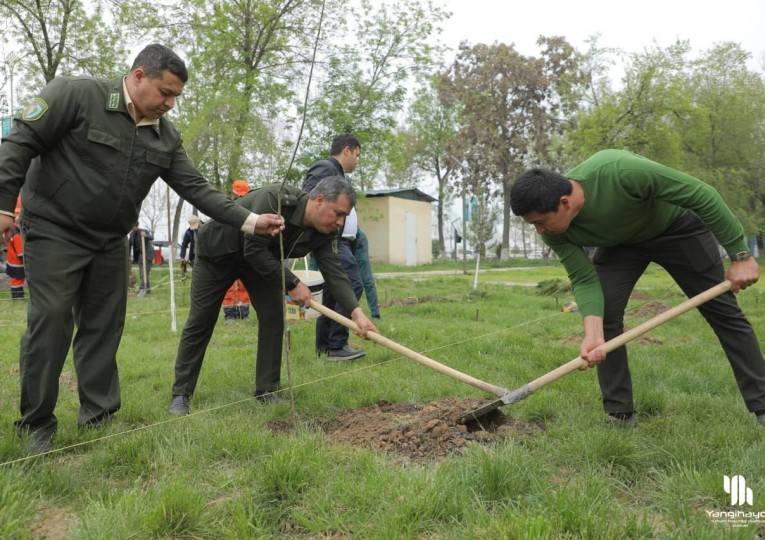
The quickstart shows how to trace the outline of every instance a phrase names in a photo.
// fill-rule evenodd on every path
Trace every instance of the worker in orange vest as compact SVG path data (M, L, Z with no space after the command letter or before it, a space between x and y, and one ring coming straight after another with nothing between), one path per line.
M236 280L231 286L226 293L222 304L223 308L225 322L229 324L234 322L239 319L246 320L249 315L249 307L250 301L248 293L244 285L240 280Z
M10 279L11 299L17 301L21 301L25 299L25 291L24 293L25 278L23 240L18 223L18 219L21 211L21 199L19 195L17 199L15 210L15 220L10 240L8 243L6 257L6 273Z

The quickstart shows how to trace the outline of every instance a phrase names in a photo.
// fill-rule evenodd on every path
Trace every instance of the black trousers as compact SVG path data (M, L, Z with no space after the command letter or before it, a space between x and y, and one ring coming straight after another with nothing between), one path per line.
M241 258L223 262L214 262L198 256L192 273L191 304L188 318L183 330L175 363L175 379L171 395L192 395L196 387L207 347L211 338L220 313L222 302L226 292L236 279L242 279L258 318L258 336L255 389L261 391L275 391L279 389L284 321L283 309L284 298L277 288L267 283Z
M341 349L348 344L349 330L344 326L323 315L317 319L315 338L316 351L320 353ZM359 271L358 263L351 249L349 241L341 238L338 242L338 253L341 259L342 266L348 276L357 300L361 297L364 290ZM326 284L322 293L322 304L346 317L350 318L351 316L334 297Z
M98 247L84 246L79 232L59 227L27 212L22 216L21 225L25 246L25 268L29 292L27 327L21 339L19 359L20 379L20 418L15 424L21 430L40 430L54 432L58 425L54 412L59 392L59 380L70 346L72 346L80 406L77 421L78 425L85 425L117 411L121 407L120 389L116 357L124 326L127 296L127 237L102 242Z
M604 326L605 339L609 341L623 332L625 308L636 283L651 261L665 268L687 296L692 297L724 281L724 269L715 238L695 213L689 212L658 237L640 244L601 248L595 251L593 261L601 282L605 303ZM699 306L700 312L715 332L730 363L741 394L748 409L753 412L765 410L765 364L757 338L751 325L739 307L733 293L728 292ZM622 347L609 353L605 361L597 366L605 413L625 413L634 411L632 386L626 347Z

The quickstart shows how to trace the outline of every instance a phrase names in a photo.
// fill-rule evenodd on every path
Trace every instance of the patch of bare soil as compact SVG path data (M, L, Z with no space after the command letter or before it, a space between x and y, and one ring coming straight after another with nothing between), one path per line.
M393 298L380 303L380 306L384 308L394 306L399 306L418 305L423 300L416 297L405 297L403 298Z
M650 334L645 334L636 339L634 342L643 345L658 345L663 344L663 341L659 338L650 335ZM568 345L579 345L582 340L582 336L578 334L574 334L566 338L563 342ZM625 325L624 332L628 331L630 328Z
M403 457L413 460L439 460L451 454L461 452L468 443L490 444L508 437L528 435L542 428L537 425L515 420L498 409L481 418L480 424L475 421L463 426L459 421L463 415L489 402L484 399L476 398L466 399L447 398L422 405L403 403L393 403L383 400L369 407L341 411L337 418L326 423L322 427L329 438L337 442L368 448L398 457Z
M65 538L73 521L72 517L61 510L56 508L48 508L41 511L39 517L40 518L32 529L32 537L48 540L57 540Z
M643 300L645 303L627 312L628 316L643 319L650 319L662 313L671 307L658 301L652 299L643 293L637 292L633 292L630 298L634 300ZM645 334L635 341L640 344L648 345L663 344L661 339L654 337L649 334ZM564 341L565 344L579 344L583 338L578 334L567 337ZM624 331L627 331L631 328L625 324Z
M629 311L628 313L631 317L646 318L651 318L662 313L671 307L658 301L649 301Z

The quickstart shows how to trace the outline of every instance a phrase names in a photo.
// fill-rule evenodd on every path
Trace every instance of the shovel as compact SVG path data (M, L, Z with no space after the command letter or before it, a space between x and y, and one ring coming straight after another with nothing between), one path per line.
M598 347L606 353L610 352L620 347L664 323L730 290L731 282L727 280L646 321L634 328L629 330ZM460 422L465 423L475 421L503 405L512 404L524 399L539 389L584 366L588 363L579 356L574 359L538 378L522 387L510 392L487 404L463 415Z
M447 366L439 363L423 355L405 347L375 332L367 332L367 338L399 354L424 365L438 372L492 394L496 396L501 397L508 394L508 390L480 380ZM356 332L360 330L355 322L315 301L309 306L323 315Z

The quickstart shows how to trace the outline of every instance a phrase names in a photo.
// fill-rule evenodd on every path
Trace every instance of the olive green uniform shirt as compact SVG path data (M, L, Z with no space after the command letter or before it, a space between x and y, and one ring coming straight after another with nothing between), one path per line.
M282 234L285 259L303 257L312 252L326 284L340 304L349 312L359 306L347 275L344 271L337 250L338 233L325 234L302 224L310 195L295 186L283 186L280 211L285 221L285 228ZM197 241L197 256L223 264L231 257L243 257L252 268L266 281L276 288L280 288L282 283L281 268L280 238L247 234L211 220L200 229ZM277 213L280 184L273 184L252 191L237 199L236 203L255 213ZM285 269L287 289L291 289L300 281L289 269Z
M13 129L0 146L0 210L12 212L21 186L25 211L70 231L82 241L96 242L124 237L137 221L142 202L157 178L161 178L183 198L214 219L240 228L250 213L228 200L202 177L185 152L179 132L167 118L161 116L158 126L136 126L126 107L123 91L123 77L109 81L87 77L59 77L50 82L15 121Z

